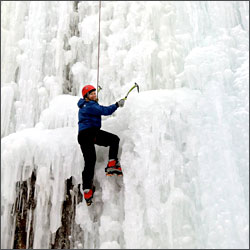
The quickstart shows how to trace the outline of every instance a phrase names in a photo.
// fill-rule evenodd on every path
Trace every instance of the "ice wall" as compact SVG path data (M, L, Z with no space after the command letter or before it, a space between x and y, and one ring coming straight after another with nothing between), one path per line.
M123 109L119 109L112 117L103 119L103 128L118 135L121 139L120 157L124 173L123 179L105 177L104 170L107 160L107 149L97 147L97 158L95 182L97 189L93 207L89 208L81 200L81 173L84 163L77 140L77 104L83 85L89 83L96 85L98 28L98 2L58 1L22 2L1 2L1 73L2 77L1 92L1 166L1 228L2 248L50 248L54 247L69 248L249 248L249 131L249 3L245 1L224 1L180 2L140 1L102 2L101 27L100 85L104 88L99 95L100 104L107 105L113 103L126 94L135 81L139 84L141 93L131 93Z

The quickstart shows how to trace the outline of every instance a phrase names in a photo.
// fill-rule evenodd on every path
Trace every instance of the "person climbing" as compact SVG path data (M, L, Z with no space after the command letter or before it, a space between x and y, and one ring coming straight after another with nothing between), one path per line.
M101 117L102 115L106 116L110 115L116 111L118 107L123 107L126 100L122 99L115 103L109 106L102 106L97 103L96 89L93 85L85 85L82 90L82 95L84 97L80 99L77 104L79 108L78 117L78 142L82 151L85 163L84 169L82 173L82 185L85 199L88 206L91 205L94 192L95 192L95 187L93 184L94 173L96 158L95 144L101 146L109 147L109 158L107 166L105 170L107 176L118 175L122 175L122 170L118 158L119 143L120 139L117 135L101 130Z

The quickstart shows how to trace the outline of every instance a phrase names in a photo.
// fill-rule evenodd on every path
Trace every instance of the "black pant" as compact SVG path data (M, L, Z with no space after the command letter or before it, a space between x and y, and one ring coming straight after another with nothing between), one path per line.
M85 163L85 165L84 169L82 173L83 187L83 189L90 189L92 186L94 175L94 173L96 158L95 144L99 145L100 146L106 146L104 147L110 146L109 151L109 159L113 159L117 160L118 151L119 147L119 142L120 140L118 136L108 132L101 130L97 128L91 128L80 131L78 135L78 142L80 145L83 155Z

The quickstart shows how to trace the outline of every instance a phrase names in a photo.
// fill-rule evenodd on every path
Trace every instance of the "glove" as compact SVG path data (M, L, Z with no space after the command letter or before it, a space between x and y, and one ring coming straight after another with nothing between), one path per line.
M117 107L123 107L125 102L125 101L126 100L123 99L119 100L119 101L115 103Z

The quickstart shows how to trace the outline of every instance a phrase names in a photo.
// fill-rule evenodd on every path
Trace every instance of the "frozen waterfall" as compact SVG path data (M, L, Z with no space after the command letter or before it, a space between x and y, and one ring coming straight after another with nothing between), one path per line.
M112 116L103 118L102 129L118 135L121 139L119 155L124 174L122 178L106 176L104 171L108 158L108 148L96 146L97 158L94 180L96 187L93 206L88 207L82 199L81 174L84 167L84 161L77 139L78 103L83 85L91 83L96 86L98 42L98 1L1 1L1 216L1 248L32 248L36 249L67 248L112 248L116 249L183 248L213 248L236 249L249 248L249 42L249 1L102 1L101 13L100 84L99 103L108 106L123 97L136 81L140 87L140 93L131 92L123 108L119 108Z

